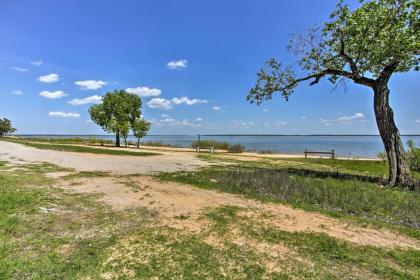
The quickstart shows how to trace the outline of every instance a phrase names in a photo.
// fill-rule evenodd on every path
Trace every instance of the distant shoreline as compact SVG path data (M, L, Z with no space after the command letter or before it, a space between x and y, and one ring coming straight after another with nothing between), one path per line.
M197 135L204 136L215 136L219 137L224 136L231 136L240 137L244 136L261 137L267 137L279 136L286 137L295 136L299 137L316 136L340 137L351 137L355 136L366 137L380 137L380 135L370 134L151 134L146 136L154 137L157 136L199 136ZM101 137L106 136L114 136L111 134L14 134L14 136L18 136L22 137L27 136L75 136L73 137L80 136L97 136ZM420 134L401 134L401 136L420 136Z

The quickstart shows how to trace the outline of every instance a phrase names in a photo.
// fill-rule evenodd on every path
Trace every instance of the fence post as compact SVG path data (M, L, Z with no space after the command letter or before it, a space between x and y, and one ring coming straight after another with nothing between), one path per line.
M335 151L336 150L332 149L332 159L336 158L335 157Z

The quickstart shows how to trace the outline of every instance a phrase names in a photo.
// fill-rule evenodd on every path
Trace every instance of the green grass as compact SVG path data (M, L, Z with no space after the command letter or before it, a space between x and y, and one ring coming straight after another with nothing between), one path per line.
M143 209L139 209L128 212L113 212L107 207L93 200L87 195L70 194L51 187L54 180L45 176L45 172L62 171L63 169L53 165L41 164L29 164L18 166L16 171L4 170L0 171L0 279L69 279L82 278L86 274L98 279L107 249L115 243L116 237L124 234L130 227L141 227L147 223L150 213Z
M50 143L61 144L92 144L99 143L108 144L112 144L113 142L112 140L100 139L94 137L86 138L73 137L71 138L64 138L56 137L58 138L38 137L4 137L9 141L19 141L40 142Z
M225 206L208 210L200 219L206 226L201 232L195 233L159 225L160 218L155 212L141 208L116 211L96 201L94 195L71 193L52 187L60 182L47 177L46 172L73 171L46 163L14 166L0 161L0 279L100 279L106 276L115 279L315 279L417 279L420 275L420 251L405 249L391 249L361 246L335 239L324 234L287 232L265 225L262 221L241 214L242 208ZM272 249L280 243L289 249L281 255L272 254ZM110 175L99 172L77 173L77 175L92 178ZM206 241L211 235L221 242L219 246ZM236 242L241 236L251 242L244 244ZM261 250L249 244L269 244ZM190 220L188 216L176 218L181 223Z
M32 147L40 149L44 149L61 151L70 152L87 153L98 154L115 155L138 156L150 156L157 155L157 153L141 152L132 151L126 150L118 150L110 148L95 148L86 146L82 146L62 144L45 144L29 142L22 142L22 144Z
M322 160L291 160L275 161L243 162L235 161L236 165L207 167L195 172L186 172L162 173L156 176L162 180L175 181L192 185L199 187L237 194L263 201L283 203L308 210L321 212L336 217L345 218L362 223L369 223L396 229L415 237L420 238L420 191L407 191L396 188L388 188L378 185L376 175L381 174L382 167L375 161L355 161L357 162ZM364 166L366 171L363 175L359 171L358 163ZM335 164L340 164L339 173L335 171ZM209 156L214 160L222 160L219 158Z
M224 206L213 210L205 215L214 222L212 231L216 231L227 240L238 234L256 242L263 242L273 246L280 243L290 249L289 255L292 260L294 254L300 257L292 261L284 260L279 266L284 268L285 272L278 274L279 279L290 279L294 276L298 279L417 279L420 275L420 251L416 250L390 249L379 248L372 246L360 246L345 241L341 241L324 234L300 232L286 232L238 214L243 210L235 207ZM307 264L312 262L312 266Z

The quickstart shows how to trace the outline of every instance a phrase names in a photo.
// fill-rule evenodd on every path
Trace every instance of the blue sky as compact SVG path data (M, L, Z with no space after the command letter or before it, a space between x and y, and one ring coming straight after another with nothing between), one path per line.
M89 121L88 108L107 91L130 88L132 92L142 95L144 117L153 122L151 134L242 133L296 134L330 133L345 134L360 133L377 134L372 107L373 96L369 89L348 83L347 89L341 88L332 91L332 86L325 81L311 88L306 84L299 87L287 103L279 97L260 106L249 104L244 99L255 81L255 74L267 58L276 57L286 63L293 63L294 57L285 50L290 33L325 22L336 1L310 0L280 1L276 0L242 1L213 0L93 1L72 0L66 1L0 0L0 116L11 119L20 133L101 134L102 130ZM419 72L395 75L390 83L391 101L397 123L402 133L420 133L420 97Z

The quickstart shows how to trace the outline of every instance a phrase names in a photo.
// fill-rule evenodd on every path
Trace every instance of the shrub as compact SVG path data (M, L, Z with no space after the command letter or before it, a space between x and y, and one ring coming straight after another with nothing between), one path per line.
M228 150L229 148L229 144L226 142L221 142L213 140L201 140L200 143L197 139L197 141L192 142L191 146L194 148L198 147L196 146L207 147L213 147L216 149L224 150Z
M162 147L170 147L179 148L182 146L180 145L170 144L164 143L160 141L150 141L146 142L141 142L140 144L144 146Z
M229 145L228 150L229 153L241 153L245 151L245 146L242 145L238 143L237 144Z
M383 152L379 152L377 155L378 158L382 161L386 161L387 159L387 155L385 151L381 151Z
M257 152L260 154L274 154L277 152L270 150L262 150Z
M410 170L416 172L420 172L420 149L416 147L412 139L407 142L409 148L406 153L406 157L409 164Z

